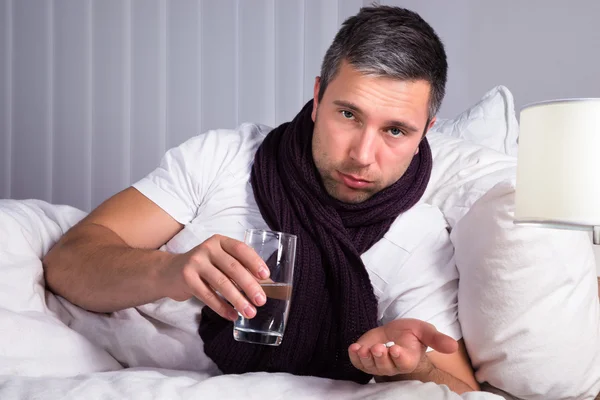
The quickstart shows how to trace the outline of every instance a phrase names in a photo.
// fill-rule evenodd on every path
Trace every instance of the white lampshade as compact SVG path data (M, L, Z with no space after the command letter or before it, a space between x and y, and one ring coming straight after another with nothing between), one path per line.
M515 223L524 223L574 229L594 229L594 242L598 240L600 220L600 99L568 99L532 104L523 108L520 115L520 130L518 156Z

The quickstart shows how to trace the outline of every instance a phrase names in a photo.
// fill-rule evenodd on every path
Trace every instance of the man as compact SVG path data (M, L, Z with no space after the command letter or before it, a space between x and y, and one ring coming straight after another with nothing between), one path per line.
M457 317L457 273L444 220L438 209L418 203L429 180L432 159L425 133L432 125L444 95L447 67L443 46L431 27L417 15L404 9L383 6L365 8L344 23L323 60L321 75L315 79L314 97L292 121L271 131L266 127L247 123L233 131L211 131L191 139L166 154L159 168L131 187L109 199L65 235L44 259L47 283L52 290L89 311L108 312L149 303L165 297L180 301L196 296L204 303L199 331L205 352L225 374L258 371L279 371L360 382L413 379L444 384L460 394L478 388L462 343ZM299 236L291 307L284 342L277 348L235 342L232 337L232 322L240 313L251 319L267 299L257 280L268 278L268 270L257 254L239 240L239 230L253 227L287 232ZM171 252L157 251L166 242Z

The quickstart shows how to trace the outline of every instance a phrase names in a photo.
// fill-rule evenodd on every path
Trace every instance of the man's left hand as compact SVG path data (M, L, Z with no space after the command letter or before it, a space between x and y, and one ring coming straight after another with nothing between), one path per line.
M372 329L360 337L358 341L350 346L348 350L351 361L355 367L366 373L376 376L392 376L404 374L421 374L434 367L425 356L427 346L441 353L450 354L456 352L458 348L458 344L453 338L441 333L432 325L426 322L415 319L399 319L377 328ZM389 342L394 342L393 346L387 348L385 344Z

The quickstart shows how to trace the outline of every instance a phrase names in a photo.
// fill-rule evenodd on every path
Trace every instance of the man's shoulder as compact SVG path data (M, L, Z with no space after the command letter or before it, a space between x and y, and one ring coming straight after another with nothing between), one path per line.
M236 169L245 168L254 157L255 153L266 136L272 128L265 125L253 123L244 123L234 129L212 129L192 137L169 151L172 158L183 160L187 167L206 172L212 170L216 171L231 168Z
M258 123L245 122L233 129L211 129L199 135L218 136L229 140L242 142L254 139L262 141L267 134L272 130L272 127Z
M254 123L244 123L233 129L211 129L190 138L180 146L184 151L188 150L196 152L200 149L211 151L216 150L227 150L232 147L235 148L254 149L258 148L266 136L273 128L265 125Z

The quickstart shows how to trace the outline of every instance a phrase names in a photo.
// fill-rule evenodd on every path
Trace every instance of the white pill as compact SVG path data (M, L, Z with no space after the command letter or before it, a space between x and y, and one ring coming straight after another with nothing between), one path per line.
M392 341L385 343L386 348L388 348L392 347L395 343Z

